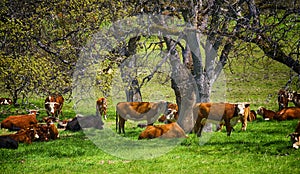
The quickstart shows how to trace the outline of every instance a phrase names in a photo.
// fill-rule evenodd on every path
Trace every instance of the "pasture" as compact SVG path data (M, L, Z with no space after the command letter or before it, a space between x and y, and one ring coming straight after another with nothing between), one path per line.
M258 119L252 122L248 123L247 131L241 131L241 124L238 124L230 137L226 137L225 128L220 132L207 133L203 137L199 138L192 134L169 151L157 157L148 159L127 159L117 157L105 152L85 135L85 131L73 132L60 130L60 139L46 142L34 142L31 144L20 144L17 150L0 149L0 158L1 173L114 173L244 173L300 173L299 163L300 157L300 151L291 148L291 143L287 137L289 133L293 132L299 120L281 121L264 121L260 115ZM253 63L251 67L239 67L233 65L247 63L252 60L247 58L247 62L241 59L238 63L233 62L231 71L228 66L225 70L226 78L226 96L224 100L230 102L251 102L251 109L256 110L260 105L273 110L278 110L277 99L277 91L286 84L289 78L289 69L275 62L270 62L268 59L263 62ZM144 129L140 128L136 128L136 123L126 122L125 127L126 132L126 137L133 141L137 141L138 134ZM109 104L108 115L108 120L105 120L105 125L115 131L115 107ZM1 106L0 122L11 112L19 113L24 110L23 106L16 108L9 106ZM64 118L71 118L75 116L76 112L72 109L73 103L66 102L63 108ZM44 97L33 97L30 98L29 103L43 109ZM47 115L42 109L38 118L39 119ZM2 129L0 133L5 134L9 132ZM116 149L126 151L131 147L129 145L126 149ZM142 140L144 144L151 140ZM101 134L101 131L96 131L97 134ZM163 148L158 145L156 149Z

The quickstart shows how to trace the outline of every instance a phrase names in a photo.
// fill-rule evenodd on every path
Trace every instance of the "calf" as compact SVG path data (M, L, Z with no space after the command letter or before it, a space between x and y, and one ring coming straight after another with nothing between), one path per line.
M18 147L18 142L10 137L6 136L0 136L0 148L15 149L19 148Z
M45 100L45 107L48 117L51 116L56 118L59 119L59 115L62 115L62 109L64 101L64 98L60 95L52 95L48 96Z
M173 103L169 103L168 106L168 111L167 115L162 115L158 120L159 122L166 123L170 123L175 122L177 121L179 117L178 110L178 105Z
M233 126L233 122L237 122L244 113L244 107L239 106L238 104L222 103L198 103L194 106L193 111L194 117L198 117L194 126L194 133L198 134L197 135L197 136L201 136L202 130L207 121L212 122L216 122L214 123L219 124L221 120L224 120L224 122L226 126L227 136L230 136Z
M258 111L257 109L257 114L263 116L264 120L270 120L274 119L274 118L276 114L277 113L271 110L267 110L267 109L263 107L259 107Z
M36 115L37 111L35 110L33 110L29 113L31 114L23 115L9 116L2 121L1 124L1 128L5 128L10 130L11 131L15 131L17 130L29 128L32 125L36 125L38 122L36 118Z
M99 98L96 102L96 115L99 116L104 117L105 121L107 118L107 114L106 116L107 112L107 100L104 98Z
M187 137L183 129L175 122L172 123L160 125L148 125L144 131L139 135L138 139L151 139L160 137L161 138L185 138Z
M300 119L300 108L296 107L287 107L289 108L285 108L280 111L278 111L274 117L274 119L279 120L277 121L289 120L296 119Z
M0 98L0 105L11 105L12 104L12 100L9 98Z
M136 121L147 120L147 125L152 125L158 118L161 114L167 114L168 108L168 102L164 101L159 101L161 102L121 102L117 104L116 109L116 132L118 128L119 125L119 133L121 133L121 129L124 134L125 134L125 130L124 128L126 119L127 120L128 119ZM119 118L119 123L118 121Z

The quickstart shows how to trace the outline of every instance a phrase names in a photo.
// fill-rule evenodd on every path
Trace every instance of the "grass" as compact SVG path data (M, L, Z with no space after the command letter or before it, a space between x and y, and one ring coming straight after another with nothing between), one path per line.
M47 142L34 142L30 145L20 144L18 150L0 149L0 159L1 173L7 174L14 173L198 173L293 173L299 173L300 151L292 149L290 141L286 136L294 130L299 120L281 121L265 121L260 117L255 121L248 124L247 132L241 131L241 124L237 125L230 137L226 137L225 128L222 132L204 133L200 139L191 133L188 139L177 142L163 142L156 140L137 140L138 135L143 129L136 127L136 122L127 121L125 125L126 136L115 134L115 115L114 106L109 104L108 118L105 122L105 130L89 130L77 132L72 132L60 130L60 139ZM275 62L269 63L267 69L262 67L263 61L250 68L234 67L232 74L227 67L225 71L226 79L226 101L233 102L239 102L244 101L251 102L251 109L255 110L261 105L273 110L278 109L276 92L289 80L289 69ZM1 106L0 121L12 113L22 113L33 105L17 107ZM64 118L72 118L77 113L72 109L73 103L66 102L64 106ZM43 98L31 98L29 102L43 109ZM41 109L38 120L47 114ZM149 87L154 86L155 90L160 90L157 86L149 83ZM10 133L2 129L0 134ZM147 93L146 87L142 92ZM148 92L145 96L152 96ZM149 154L155 154L152 158Z

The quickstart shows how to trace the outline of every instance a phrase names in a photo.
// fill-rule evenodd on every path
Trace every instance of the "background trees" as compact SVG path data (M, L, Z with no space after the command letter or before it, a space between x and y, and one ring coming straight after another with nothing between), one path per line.
M298 0L286 2L251 0L225 1L221 0L191 1L133 1L129 0L121 1L85 1L77 0L75 1L43 1L19 2L1 1L0 35L1 43L0 47L1 61L1 83L0 87L3 92L10 93L16 101L20 94L28 94L28 91L45 94L58 92L63 93L72 92L71 78L82 47L83 47L93 34L100 30L102 26L107 26L117 20L142 13L172 16L187 23L194 32L188 32L180 43L173 42L171 37L157 38L151 43L163 45L162 50L173 51L169 48L174 48L185 65L195 77L199 93L197 101L209 101L213 84L218 77L221 71L231 58L238 56L247 56L259 58L267 56L291 68L298 75L300 71L299 60L299 16L300 10ZM145 41L145 36L138 40L130 39L113 50L122 50L107 55L108 61L102 67L104 71L113 64L119 65L132 54L124 55L133 51L140 51L137 46ZM208 38L202 42L198 41L198 46L190 48L191 39L199 36L199 32ZM139 80L150 80L152 76L144 75ZM205 50L205 54L199 54L201 44ZM263 51L263 55L255 54L257 49ZM171 85L179 97L175 83ZM144 51L152 47L144 47ZM176 99L180 102L181 98ZM172 47L175 43L176 47Z

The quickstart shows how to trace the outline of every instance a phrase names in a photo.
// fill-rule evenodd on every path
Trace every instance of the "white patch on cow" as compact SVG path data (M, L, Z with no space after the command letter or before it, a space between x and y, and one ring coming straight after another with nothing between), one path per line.
M245 104L244 103L240 103L237 105L239 110L238 111L238 115L244 115Z
M265 118L266 119L263 119L267 121L271 119L269 118Z
M293 145L293 148L298 149L299 147L295 142Z
M7 99L5 99L4 102L4 104L8 105L9 103Z

